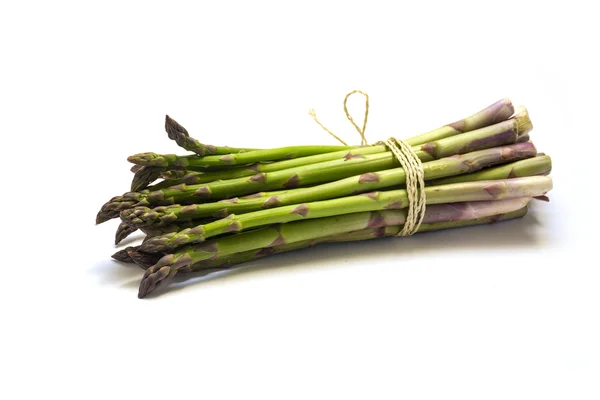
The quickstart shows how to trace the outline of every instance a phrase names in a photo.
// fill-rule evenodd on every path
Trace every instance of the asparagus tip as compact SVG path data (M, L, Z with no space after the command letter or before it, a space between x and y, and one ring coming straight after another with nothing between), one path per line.
M124 239L132 233L136 231L138 229L136 228L131 226L124 222L121 222L115 234L115 245L117 245Z
M99 211L96 217L96 225L98 225L111 219L109 216L107 216L105 212L101 210L102 211Z
M140 159L144 159L146 155L146 153L141 153L133 155L127 157L127 161L131 163L137 164L138 163L142 160ZM141 163L140 166L142 166Z
M100 224L113 218L118 217L121 211L131 208L138 204L141 198L141 194L134 192L129 192L122 196L118 196L114 197L102 206L96 217L96 224Z
M143 269L146 270L157 263L162 256L162 254L150 254L139 250L139 248L133 247L128 247L127 252L128 256L131 260L133 262L139 266Z
M189 133L186 129L168 115L166 115L165 120L165 129L170 139L175 139L181 136L189 137Z
M140 250L147 253L155 253L163 251L172 247L171 238L176 237L176 233L168 233L165 234L149 238L140 246Z
M133 249L130 246L126 248L118 251L114 253L111 257L116 260L118 261L130 263L135 261L130 257L129 253L129 249Z
M158 269L158 264L147 270L140 284L138 294L138 298L143 298L147 295L154 291L158 286L162 284L169 275L171 268L170 266L163 266Z

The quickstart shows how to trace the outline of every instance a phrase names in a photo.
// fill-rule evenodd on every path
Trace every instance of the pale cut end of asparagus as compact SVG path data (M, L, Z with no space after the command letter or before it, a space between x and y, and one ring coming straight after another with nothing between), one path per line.
M526 135L533 129L533 125L529 116L528 110L523 106L517 106L515 109L515 113L513 117L510 118L514 119L517 123L517 131L520 138Z

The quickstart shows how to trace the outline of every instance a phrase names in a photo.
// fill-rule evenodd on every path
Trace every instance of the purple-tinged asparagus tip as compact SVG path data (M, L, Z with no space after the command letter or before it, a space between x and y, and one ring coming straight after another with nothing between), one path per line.
M143 269L146 270L157 263L160 258L164 255L159 253L154 254L144 253L146 252L139 251L139 249L135 247L126 248L128 255L132 262L133 262L139 266Z
M112 219L112 218L108 216L102 211L99 211L96 218L96 223L97 225Z
M171 268L170 266L164 266L155 270L151 267L147 269L145 274L140 284L138 294L138 298L143 298L155 290L159 286L164 283L164 282L169 275Z
M176 121L170 117L171 116L166 115L165 120L165 129L168 134L169 138L174 139L178 136L181 135L188 137L189 135L188 131Z
M148 253L155 253L163 251L170 243L170 239L175 236L176 236L175 233L166 234L154 237L152 237L147 240L140 246L139 250Z
M129 225L124 222L122 222L119 226L116 232L115 237L115 245L117 245L124 239L137 230L138 229Z
M111 256L115 260L123 262L130 263L134 262L134 261L130 256L128 251L131 249L135 249L132 247L128 247L126 248L118 251Z

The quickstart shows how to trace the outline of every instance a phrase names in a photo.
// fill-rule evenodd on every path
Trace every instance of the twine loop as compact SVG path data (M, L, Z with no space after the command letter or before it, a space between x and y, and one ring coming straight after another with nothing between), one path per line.
M383 144L392 152L404 170L406 175L406 187L408 198L408 210L405 223L402 230L396 236L409 236L417 232L424 218L426 206L426 197L424 189L425 185L424 180L424 173L421 161L410 145L405 142L394 137L392 137L382 142L378 142L378 144ZM365 134L369 110L369 96L365 92L358 90L354 90L346 95L343 104L346 117L350 121L357 131L361 138L361 146L366 146L368 143ZM348 98L355 93L362 94L365 98L365 110L362 128L357 125L348 110L347 105ZM312 108L309 113L317 124L321 126L324 130L344 145L348 146L346 142L341 139L319 121L314 110Z

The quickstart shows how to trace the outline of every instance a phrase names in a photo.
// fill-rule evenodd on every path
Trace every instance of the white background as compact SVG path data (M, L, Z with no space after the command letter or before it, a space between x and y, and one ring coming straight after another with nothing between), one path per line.
M0 398L45 398L366 399L600 399L600 274L597 261L597 182L598 111L597 14L584 2L499 1L489 2L214 2L22 2L0 5L0 101L2 157L2 271L0 347ZM324 124L354 144L358 136L342 114L342 97L352 89L366 90L372 98L367 136L373 141L394 135L408 137L469 115L505 96L528 107L535 127L532 138L539 150L553 156L555 186L549 203L536 202L525 219L508 223L364 243L331 245L265 259L238 273L181 286L152 299L136 299L141 270L110 261L115 221L94 227L95 213L106 200L129 189L128 155L142 151L179 152L162 130L167 112L205 143L269 148L293 144L336 144L306 114L313 106ZM350 107L360 115L358 96Z

